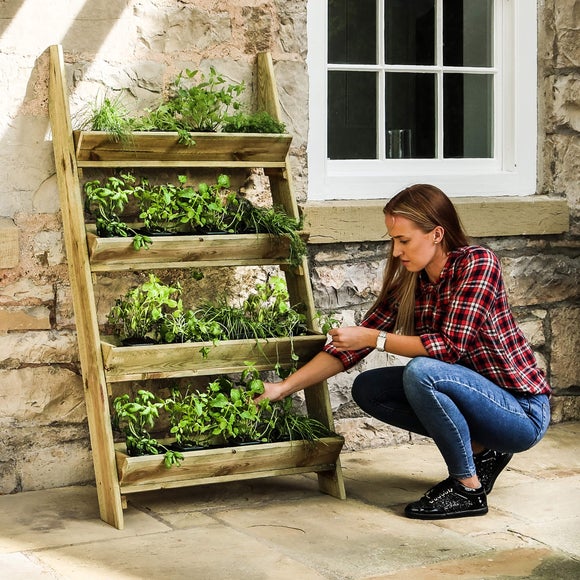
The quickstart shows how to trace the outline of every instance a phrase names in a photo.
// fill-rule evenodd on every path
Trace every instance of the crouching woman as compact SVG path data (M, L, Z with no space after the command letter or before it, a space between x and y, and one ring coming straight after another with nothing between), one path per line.
M356 377L352 388L353 399L366 412L385 423L433 438L446 464L449 477L429 490L423 497L404 508L409 518L434 519L484 515L488 511L487 499L496 479L515 453L529 449L544 436L550 420L549 396L551 389L537 364L531 348L515 321L509 307L498 258L488 249L470 244L453 205L447 196L434 186L419 184L401 191L384 207L385 225L392 242L380 295L359 326L337 328L330 331L331 341L308 363L281 382L267 384L263 397L277 400L328 378L353 366L374 349L413 358L407 365L379 368L363 372Z

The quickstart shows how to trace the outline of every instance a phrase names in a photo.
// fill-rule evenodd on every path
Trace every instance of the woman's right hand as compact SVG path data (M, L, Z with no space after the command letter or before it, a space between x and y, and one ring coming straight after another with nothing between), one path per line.
M264 382L264 392L253 400L258 403L265 399L267 399L273 402L281 400L285 398L286 396L284 389L284 381L280 381L282 382L272 383Z

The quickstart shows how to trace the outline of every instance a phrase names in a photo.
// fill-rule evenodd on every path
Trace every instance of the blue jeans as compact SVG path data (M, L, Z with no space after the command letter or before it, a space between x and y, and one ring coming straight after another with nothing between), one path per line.
M416 357L404 367L386 367L366 371L357 376L352 387L353 399L365 412L386 423L415 433L432 437L447 465L450 476L460 479L468 478L476 474L471 445L471 440L496 451L513 453L529 449L543 437L550 422L550 408L548 395L531 395L515 393L501 388L474 371L460 365L446 363L430 357Z

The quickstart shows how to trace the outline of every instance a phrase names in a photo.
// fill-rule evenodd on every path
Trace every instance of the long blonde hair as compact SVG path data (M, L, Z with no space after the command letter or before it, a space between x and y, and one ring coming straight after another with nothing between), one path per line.
M402 216L413 222L425 233L432 232L438 225L444 229L444 235L441 244L442 250L447 253L461 247L469 245L470 241L462 225L456 210L449 198L437 187L426 184L416 184L401 191L388 202L383 209L384 215ZM392 298L399 305L395 331L405 335L413 335L415 326L414 321L414 311L418 273L408 271L402 264L399 258L393 255L394 244L391 244L383 281L381 292L369 312L375 310L379 305Z

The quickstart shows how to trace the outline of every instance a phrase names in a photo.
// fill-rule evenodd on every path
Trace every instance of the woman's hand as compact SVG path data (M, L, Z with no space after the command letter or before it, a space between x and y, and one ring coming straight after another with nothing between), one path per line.
M331 339L333 345L338 351L355 350L359 350L365 348L374 348L376 344L378 335L378 330L360 326L350 326L331 329L328 333Z
M284 382L272 383L264 382L264 392L253 400L256 403L258 403L265 399L267 399L273 402L281 400L285 398L286 396L284 389Z

